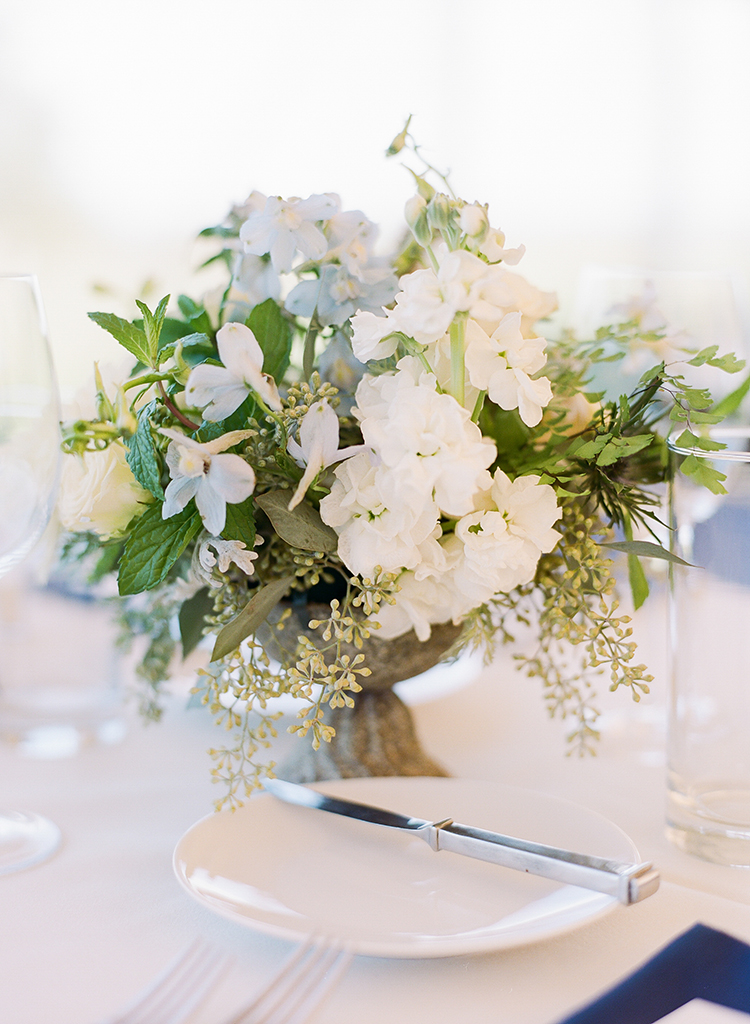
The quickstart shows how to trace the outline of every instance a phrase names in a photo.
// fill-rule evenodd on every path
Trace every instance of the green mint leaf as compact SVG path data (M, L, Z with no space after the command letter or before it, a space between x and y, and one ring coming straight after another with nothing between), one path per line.
M183 295L178 296L178 306L181 312L190 326L191 331L206 333L211 337L214 333L210 318L207 313L204 307L195 303L189 296Z
M227 504L226 511L226 522L221 534L223 539L243 542L247 550L252 551L255 543L256 535L253 498L251 497L241 503L235 504Z
M214 603L208 588L203 588L190 598L183 602L179 611L178 618L182 648L182 655L184 660L194 650L203 638L206 615L212 614L214 609Z
M164 335L160 336L160 345L158 355L160 365L172 357L181 345L183 356L187 357L193 353L199 353L206 356L214 356L214 350L209 336L204 333L191 333L174 339L170 341L162 341Z
M279 537L291 546L308 551L331 553L336 551L338 546L338 536L332 528L324 524L317 510L304 501L290 511L288 505L294 493L291 489L281 489L264 493L255 497L255 502L267 515Z
M130 322L112 313L98 312L89 312L89 318L111 334L114 338L144 365L150 366L149 348L145 332Z
M252 331L264 355L263 370L277 381L281 381L289 365L292 341L292 332L290 324L275 301L270 298L253 308L245 323Z
M153 436L150 423L150 417L157 407L157 403L153 401L138 412L138 424L136 432L125 442L128 449L126 459L137 481L152 494L157 498L163 499L164 493L160 482L161 474L161 469Z
M166 520L162 519L162 502L156 502L148 508L141 518L137 521L127 542L121 559L118 579L119 593L123 595L135 594L155 588L163 581L192 538L198 533L202 526L200 516L192 503L176 515Z
M153 315L144 302L136 300L136 304L143 315L144 321L144 328L149 355L149 366L158 366L157 356L159 347L159 339L166 314L166 309L170 296L166 295L159 303Z
M259 590L237 616L223 627L217 636L210 661L216 661L235 651L246 638L255 632L282 598L287 594L295 578L291 575L267 585Z

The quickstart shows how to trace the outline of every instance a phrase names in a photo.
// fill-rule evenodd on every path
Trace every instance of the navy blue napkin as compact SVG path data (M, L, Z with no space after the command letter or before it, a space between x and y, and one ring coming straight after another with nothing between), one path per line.
M617 986L591 1004L563 1020L558 1024L653 1024L691 1000L697 998L750 1014L750 946L724 933L697 923L673 941Z

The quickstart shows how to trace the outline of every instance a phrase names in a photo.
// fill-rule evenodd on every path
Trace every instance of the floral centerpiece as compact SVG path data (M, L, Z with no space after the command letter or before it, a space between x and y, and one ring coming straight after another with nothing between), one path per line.
M552 340L547 322L557 302L514 271L525 249L509 247L484 206L457 198L444 178L427 164L411 170L418 190L406 206L407 237L393 259L376 254L377 228L359 211L342 210L337 194L285 199L255 193L203 236L220 243L211 261L226 268L219 295L163 301L131 322L109 313L90 313L134 358L132 374L108 393L97 376L97 416L65 425L67 462L60 509L73 558L96 553L95 576L116 572L127 631L148 637L141 670L145 713L159 716L159 691L179 640L187 652L207 633L215 635L210 661L198 678L195 693L232 732L234 740L213 753L230 802L243 798L271 768L258 754L275 726L268 699L287 692L301 701L294 730L318 746L334 738L323 709L352 705L368 673L368 640L411 636L418 645L446 622L462 627L455 651L509 638L512 621L532 622L539 644L522 662L542 683L550 710L574 715L574 744L586 750L596 735L592 677L608 672L610 688L627 687L636 701L650 682L614 593L610 551L625 550L637 605L648 591L639 556L668 555L657 542L633 539L656 521L659 500L651 486L667 475L664 436L674 425L708 452L714 445L700 430L727 411L660 359L645 372L631 394L607 401L591 383L597 362L623 357L637 344L656 348L664 336L632 319L582 341L563 331ZM283 632L294 604L307 599L326 609L269 658L261 637ZM713 349L684 353L686 362L734 371L742 365ZM407 125L388 150L421 158ZM707 463L682 466L714 490L722 485ZM582 655L575 669L564 666L573 647Z

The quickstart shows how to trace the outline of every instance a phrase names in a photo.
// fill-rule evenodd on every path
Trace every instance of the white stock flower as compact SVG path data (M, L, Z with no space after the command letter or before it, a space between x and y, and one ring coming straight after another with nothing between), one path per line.
M561 517L553 487L541 483L537 475L520 476L513 481L499 468L494 475L491 486L480 498L483 507L461 519L455 529L455 541L463 544L463 556L452 571L452 583L467 599L467 610L485 602L495 593L506 592L532 580L541 554L553 550L561 535L551 527Z
M82 455L64 455L57 508L62 527L70 532L94 532L104 540L117 535L123 531L134 516L143 511L154 497L138 484L126 460L126 449L120 441L115 441L101 451L85 451Z
M217 332L217 343L219 355L225 366L217 366L206 363L198 365L191 371L186 387L186 399L196 407L206 407L203 412L204 419L211 422L218 422L226 418L239 407L252 390L269 408L277 411L282 407L276 385L272 378L262 372L263 353L252 331L242 323L227 323Z
M488 271L487 265L478 257L464 250L459 250L443 255L437 275L431 270L418 270L399 279L403 290L396 296L396 307L393 313L393 319L398 329L422 344L432 344L446 333L457 313L469 311L481 293L482 283Z
M458 622L467 610L461 597L450 583L450 574L426 577L420 581L413 572L408 571L401 574L398 580L400 590L394 594L395 604L383 603L373 620L381 625L375 635L384 639L392 639L414 629L418 639L423 642L429 639L432 625L453 621Z
M357 359L364 363L370 360L377 360L387 358L395 353L398 346L398 338L394 336L394 332L400 330L397 320L397 315L391 310L384 310L385 316L376 315L372 312L358 312L352 317L351 322L353 331L351 340L353 352Z
M258 256L270 253L272 265L277 273L286 273L291 270L297 251L308 259L321 260L328 250L328 242L318 223L330 219L338 212L340 204L339 197L331 192L323 195L315 194L304 200L295 197L285 200L277 196L267 198L262 211L253 212L241 227L239 236L244 246L245 253Z
M226 573L232 563L248 576L253 575L255 568L253 562L259 557L257 551L248 551L244 542L233 540L225 540L221 538L210 536L204 536L198 547L198 562L206 577L210 579L212 570L218 564L219 572Z
M338 555L351 571L370 578L376 565L388 572L417 567L422 561L441 557L435 549L440 532L438 508L416 482L399 478L377 460L373 453L367 451L348 459L335 469L335 479L330 492L320 503L320 512L324 522L336 530L339 536Z
M300 281L291 291L285 303L287 310L293 314L308 317L315 315L320 324L341 326L359 310L375 312L392 301L398 287L397 280L390 267L382 263L361 267L356 274L351 273L346 266L329 264L323 268L319 278Z
M287 444L287 449L299 466L305 466L305 471L288 506L290 510L301 502L309 487L323 469L335 463L351 457L364 451L364 446L360 445L339 449L339 418L335 411L331 408L327 399L322 399L311 406L302 418L299 429L299 442L291 436Z
M252 494L255 486L255 474L251 466L238 455L225 453L227 448L233 447L254 432L246 430L232 431L210 442L200 443L170 428L161 428L161 432L173 440L167 451L166 459L172 479L166 489L162 517L166 519L179 514L193 497L207 532L214 536L220 535L226 520L226 504L240 504Z
M434 375L423 373L417 381L414 376L415 360L408 358L399 362L399 368L395 373L364 377L357 390L355 415L359 419L363 439L400 478L420 481L425 493L432 493L440 510L450 516L460 516L471 510L474 495L483 482L487 468L498 455L494 444L489 438L483 438L479 427L471 421L470 414L451 396L437 391Z
M521 332L521 312L512 312L503 318L491 336L473 319L467 323L465 361L471 383L481 391L486 391L490 399L501 408L507 410L518 408L521 419L529 426L536 426L542 418L542 410L552 399L551 385L546 377L532 379L531 375L539 371L546 363L545 347L546 341L542 338L524 338Z
M488 334L492 333L498 325L503 316L510 312L521 312L521 332L524 337L533 337L536 322L549 316L558 308L556 293L543 292L531 284L519 274L507 270L501 265L492 265L487 268L488 272L479 291L479 298L470 311L470 316L481 324Z

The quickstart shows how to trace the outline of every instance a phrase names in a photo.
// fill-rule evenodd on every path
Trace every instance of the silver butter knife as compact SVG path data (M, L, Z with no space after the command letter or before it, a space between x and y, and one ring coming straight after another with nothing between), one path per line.
M263 786L270 794L284 801L410 832L424 839L434 851L446 850L568 884L594 890L615 897L625 905L636 903L655 893L659 886L659 873L648 863L628 864L527 841L490 831L453 822L450 818L432 822L367 805L325 795L309 787L277 779L267 779Z

